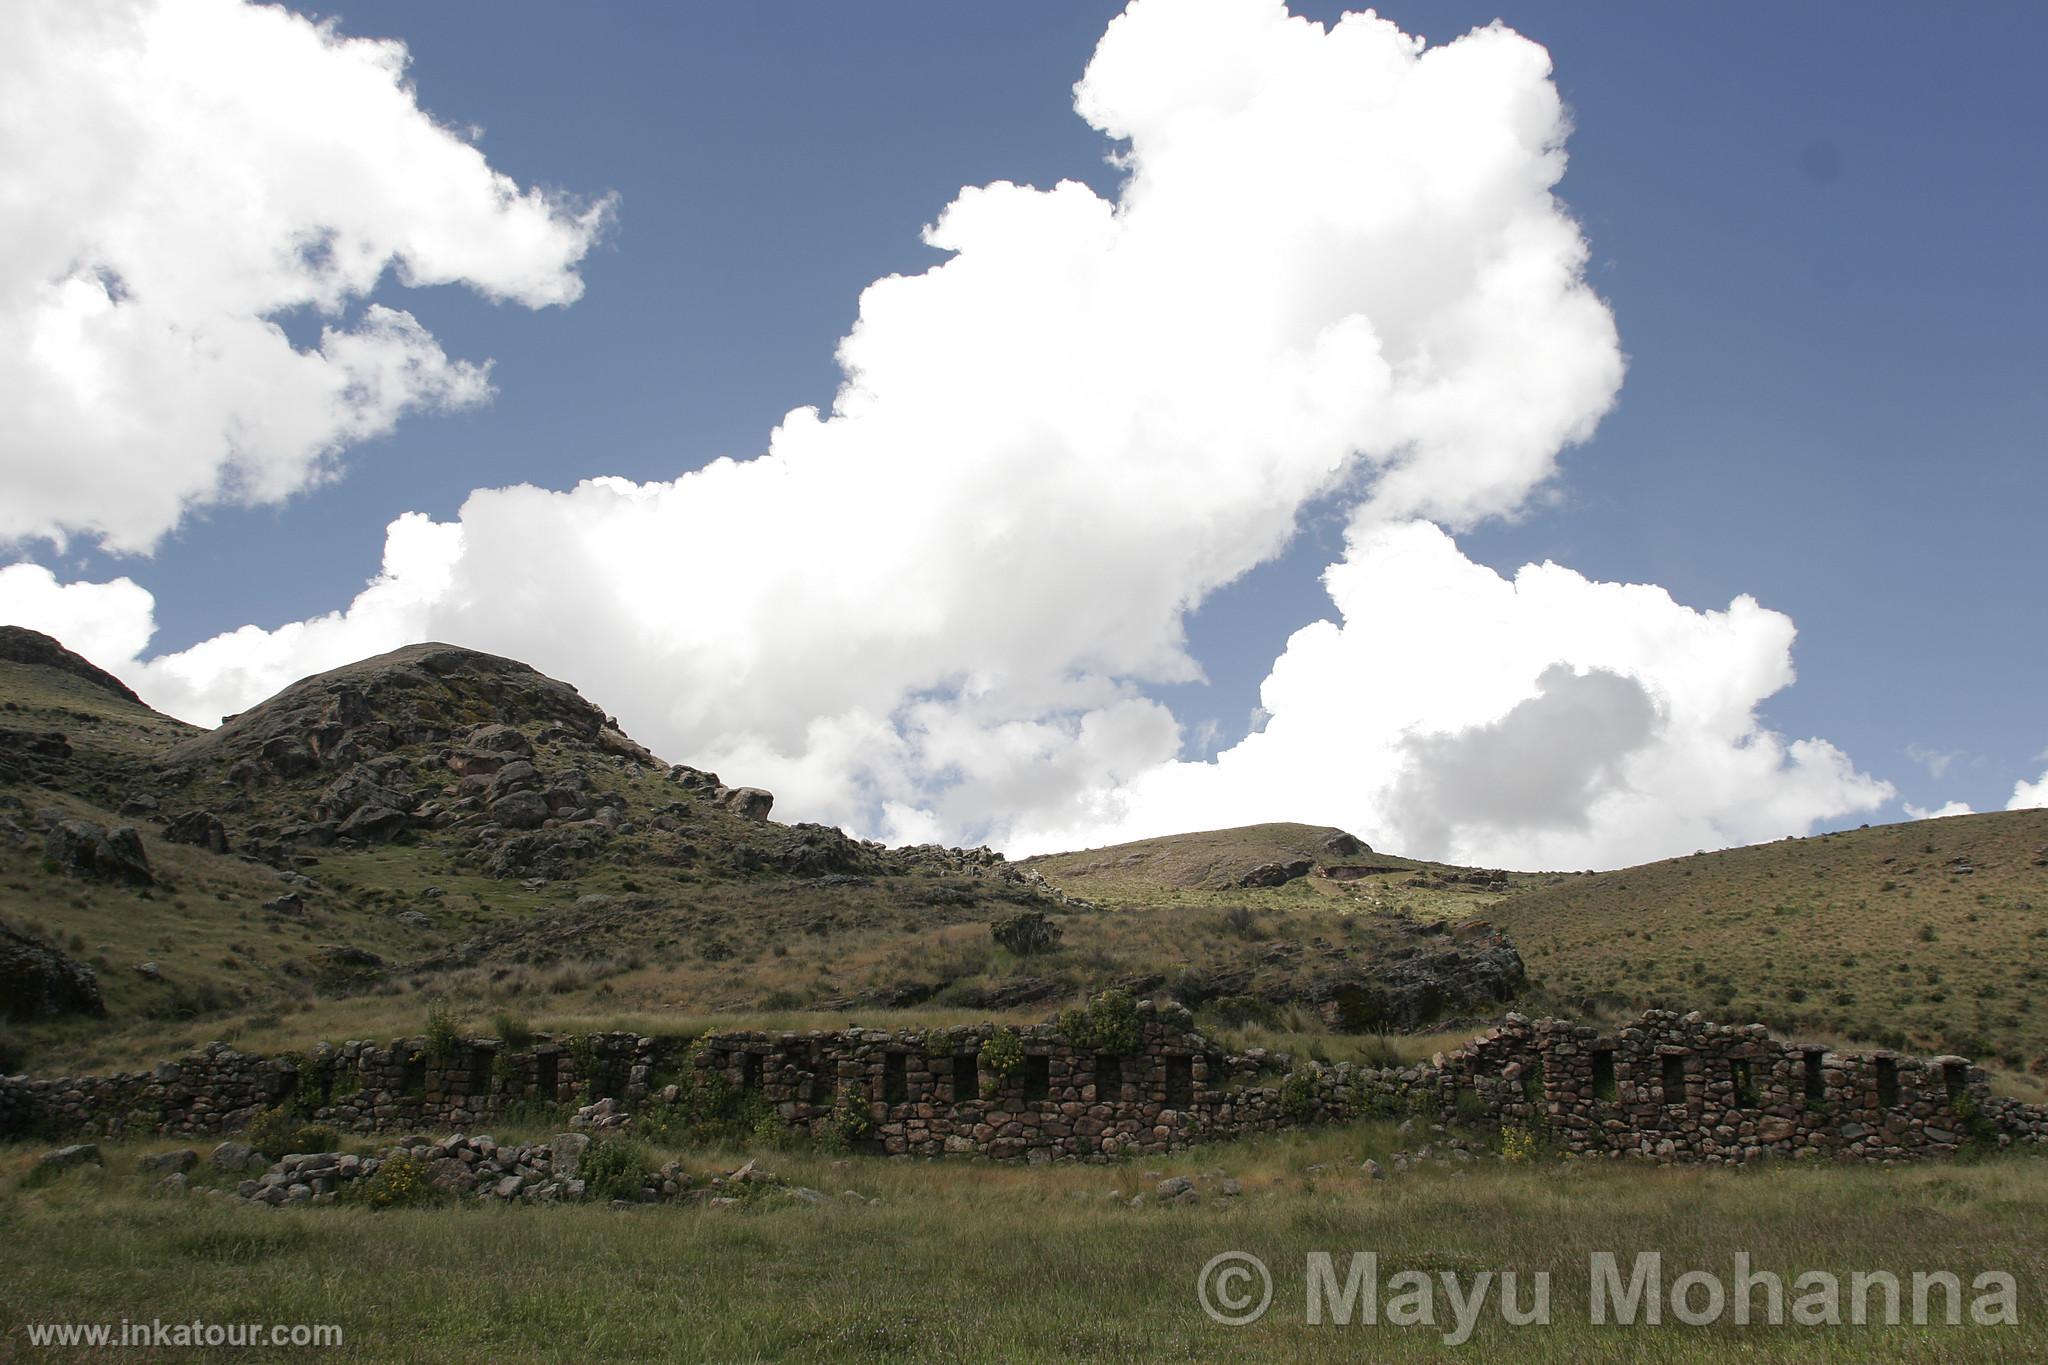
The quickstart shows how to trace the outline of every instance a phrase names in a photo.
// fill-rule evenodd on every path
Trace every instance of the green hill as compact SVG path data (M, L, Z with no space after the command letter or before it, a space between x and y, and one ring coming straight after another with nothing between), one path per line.
M1026 858L1019 863L1066 891L1118 908L1249 906L1273 910L1369 911L1429 920L1469 918L1511 891L1543 884L1545 876L1440 864L1381 853L1350 834L1333 827L1277 823L1159 837L1095 849Z
M1847 831L1673 859L1602 874L1569 878L1501 901L1488 914L1520 944L1539 987L1561 1005L1598 1008L1660 1003L1726 1018L1757 1019L1789 1032L1835 1034L1924 1051L1951 1051L2048 1072L2048 1008L2040 1008L2041 980L2048 967L2048 810L1962 816Z

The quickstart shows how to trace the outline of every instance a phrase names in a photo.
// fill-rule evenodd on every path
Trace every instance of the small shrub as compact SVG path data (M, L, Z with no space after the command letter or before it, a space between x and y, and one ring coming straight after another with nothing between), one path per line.
M1359 1048L1357 1054L1358 1064L1364 1067L1382 1069L1397 1069L1407 1064L1398 1047L1389 1035L1382 1033L1374 1033Z
M991 936L997 944L1019 956L1029 956L1054 949L1062 938L1062 931L1043 911L1022 911L991 922L990 927Z
M1972 1146L1987 1147L1995 1145L1997 1135L1995 1126L1983 1115L1977 1097L1965 1091L1950 1101L1950 1108L1967 1140Z
M1500 1149L1502 1157L1510 1163L1525 1163L1534 1159L1539 1152L1540 1144L1538 1137L1532 1130L1518 1125L1508 1125L1501 1130Z
M850 1089L840 1092L825 1120L823 1137L824 1145L833 1150L848 1151L870 1135L874 1127L869 1102L859 1092Z
M461 1041L461 1021L452 1008L442 1001L437 1000L429 1003L425 1029L425 1051L428 1056L438 1060L452 1055Z
M579 1174L586 1184L586 1192L590 1197L606 1200L638 1200L654 1167L647 1148L633 1138L613 1136L597 1141L584 1153L579 1166Z
M1271 1004L1245 994L1219 997L1205 1006L1204 1013L1218 1024L1227 1028L1238 1028L1250 1023L1272 1024L1276 1011Z
M1304 1122L1312 1112L1315 1092L1314 1076L1304 1070L1289 1073L1279 1088L1278 1105L1282 1115L1294 1122Z
M334 1128L305 1122L301 1116L281 1107L268 1109L251 1122L244 1136L252 1148L275 1160L288 1154L332 1151L339 1139Z
M1214 922L1214 926L1221 935L1249 942L1261 940L1266 937L1266 929L1250 908L1240 906L1224 911Z
M1460 1089L1455 1096L1452 1119L1459 1126L1471 1127L1486 1124L1493 1116L1487 1105L1475 1091L1468 1089Z
M340 1201L374 1209L410 1207L430 1203L437 1195L429 1181L430 1161L425 1157L402 1151L383 1157L376 1172L367 1178L343 1185Z
M502 1011L495 1015L492 1022L493 1033L511 1048L525 1048L533 1042L535 1034L529 1019L523 1015L509 1011Z
M1142 1027L1134 999L1128 990L1112 988L1096 995L1085 1009L1077 1008L1066 1010L1059 1016L1058 1027L1074 1046L1080 1049L1120 1056L1135 1052L1142 1043Z
M1377 986L1366 985L1348 988L1339 993L1337 999L1340 1030L1348 1034L1381 1033L1388 1024L1392 1013L1391 1004L1386 992Z

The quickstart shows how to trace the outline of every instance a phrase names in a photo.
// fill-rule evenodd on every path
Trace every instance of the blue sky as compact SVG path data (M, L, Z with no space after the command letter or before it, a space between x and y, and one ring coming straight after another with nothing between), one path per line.
M1684 606L1710 612L1747 593L1797 623L1796 683L1757 702L1758 721L1789 739L1822 736L1898 795L1839 824L1955 801L1994 810L2048 762L2041 680L2048 668L2039 523L2048 483L2039 451L2048 422L2038 133L2048 119L2034 65L2048 26L2037 7L1506 5L1387 5L1380 13L1436 44L1495 18L1548 48L1572 124L1560 197L1591 245L1585 280L1610 307L1629 364L1618 402L1517 514L1462 529L1458 549L1501 574L1547 558L1600 582L1659 584ZM833 355L870 280L924 271L944 258L918 235L966 185L1081 180L1110 200L1121 182L1103 135L1074 115L1073 88L1118 6L589 6L456 3L305 6L351 35L402 39L419 103L446 126L478 125L489 165L519 183L617 199L614 221L579 266L583 295L565 307L521 308L458 287L404 288L389 276L366 298L411 312L453 358L493 361L488 404L414 414L346 451L342 477L278 503L197 509L148 556L26 539L8 553L80 582L126 577L154 594L155 656L251 623L267 629L342 608L378 570L386 525L408 511L452 521L472 490L525 482L561 490L588 476L667 480L721 456L754 457L789 408L829 404L841 378ZM1334 614L1320 575L1342 556L1351 503L1342 491L1306 501L1287 548L1210 596L1185 623L1204 681L1142 683L1184 726L1183 757L1202 758L1242 737L1267 674L1298 628ZM300 347L317 345L320 319L304 309L278 317ZM1296 12L1329 22L1342 6L1297 3Z

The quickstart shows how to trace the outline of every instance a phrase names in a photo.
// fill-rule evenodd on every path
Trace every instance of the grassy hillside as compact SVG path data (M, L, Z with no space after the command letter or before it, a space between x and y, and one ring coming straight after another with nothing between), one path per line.
M474 1029L630 1026L667 1033L755 1024L831 1026L1037 1018L1113 984L1201 1006L1209 1023L1282 1045L1327 1031L1326 1008L1385 960L1400 962L1408 1028L1470 1010L1453 982L1448 1005L1429 1004L1428 968L1450 940L1405 914L1361 914L1384 899L1372 886L1298 877L1281 887L1231 888L1229 870L1319 852L1338 832L1279 826L1259 837L1211 836L1204 885L1102 903L1103 879L1079 875L1067 891L986 851L880 848L816 826L788 825L736 812L716 776L661 764L570 689L507 659L424 645L306 679L211 732L180 724L94 682L82 660L0 664L1 752L22 762L0 776L0 922L93 968L108 1012L0 1024L0 1065L47 1073L150 1063L217 1039L260 1050L417 1033L431 1004L449 1007ZM77 874L45 852L52 816L136 827L155 878L144 887ZM1380 860L1409 899L1457 900L1476 890L1406 860ZM998 942L991 924L1019 912L1048 915L1058 940L1025 953ZM170 821L203 810L223 822L228 852L166 841ZM507 823L503 775L526 772L514 799L543 803L521 824ZM1469 946L1457 969L1476 980Z
M1556 877L1439 864L1380 853L1339 828L1276 823L1167 836L1083 851L1025 858L1019 863L1069 892L1117 909L1176 907L1197 909L1242 906L1260 909L1334 912L1383 911L1427 920L1467 918L1513 890L1542 885ZM1244 885L1260 868L1309 865L1279 886Z
M1662 1003L1731 1018L1757 1018L1785 1031L1829 1033L1919 1050L1954 1051L2048 1073L2048 1008L2040 1000L2048 959L2048 810L1963 816L1834 833L1676 859L1563 881L1503 900L1487 913L1520 944L1534 981L1555 1001L1585 1007Z

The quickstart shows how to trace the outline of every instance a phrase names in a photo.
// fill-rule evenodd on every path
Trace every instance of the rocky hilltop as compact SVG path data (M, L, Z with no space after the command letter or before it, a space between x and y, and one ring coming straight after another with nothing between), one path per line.
M423 842L456 846L475 869L496 878L563 877L608 851L656 867L707 866L740 873L901 875L937 865L972 876L1003 865L993 854L927 849L893 852L826 826L772 823L773 794L759 788L726 786L714 773L663 763L572 687L517 661L446 644L426 642L304 678L263 703L169 749L152 766L152 785L172 831L187 830L282 866L323 849ZM999 871L998 879L1021 887L1038 879Z

